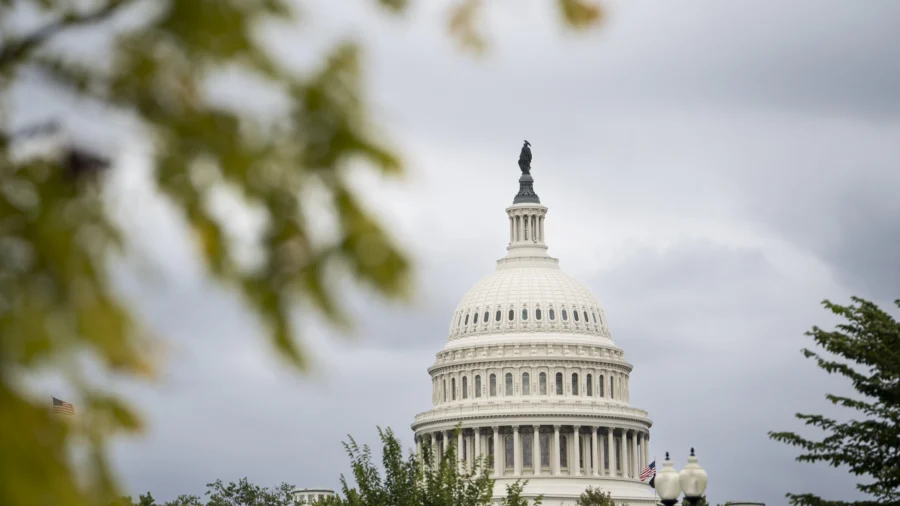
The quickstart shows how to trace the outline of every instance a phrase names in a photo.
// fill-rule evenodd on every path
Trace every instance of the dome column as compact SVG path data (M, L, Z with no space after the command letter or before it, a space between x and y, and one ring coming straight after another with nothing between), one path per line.
M643 453L644 453L645 444L643 435L642 431L637 433L638 449L638 478L640 474L646 466Z
M621 439L621 443L622 473L623 478L627 478L629 473L629 467L628 448L627 444L628 440L627 435L628 431L626 429L622 429Z
M450 442L449 431L442 431L442 450L441 454L442 460L446 455L449 450Z
M422 437L420 434L416 434L415 438L416 442L416 451L417 459L420 465L422 462L422 454L423 456L422 447Z
M645 433L643 439L642 447L642 451L644 459L644 463L643 467L649 466L649 433Z
M533 428L532 460L533 475L536 476L540 475L541 470L540 451L540 425L534 425Z
M431 440L432 466L437 467L439 462L438 458L439 456L436 437L436 433L432 432L431 434L430 432Z
M595 477L599 476L598 470L600 463L598 449L597 433L598 427L594 426L591 426L591 451L593 466L592 464L591 475Z
M474 457L476 460L482 456L481 449L481 439L480 428L476 427L474 430Z
M517 426L513 426L513 449L514 465L513 467L514 471L514 475L519 476L522 474L522 460L519 429L519 426L515 425Z
M580 426L575 425L577 426L573 426L574 457L572 465L570 467L572 475L580 475L580 461L581 459L580 442L581 437L580 432Z
M492 426L493 434L493 440L494 456L493 460L494 476L497 477L501 476L502 472L500 454L501 454L500 445L500 441L499 426Z
M609 459L609 475L615 478L616 474L617 462L616 463L615 438L615 429L612 427L610 427L607 432L607 440Z
M457 464L458 472L462 473L463 468L464 460L464 453L463 448L464 442L463 435L463 431L460 427L457 437L457 455L456 455L458 466Z
M599 476L603 476L607 474L605 467L605 439L604 433L598 433L598 444L599 452L598 456L599 458L598 462L599 470Z
M554 425L554 433L553 448L551 449L551 453L552 471L553 475L558 476L561 474L560 456L560 425Z
M632 443L631 448L632 453L631 457L632 467L632 478L636 479L639 475L640 471L639 467L638 452L638 435L637 431L632 431L632 435L631 440Z

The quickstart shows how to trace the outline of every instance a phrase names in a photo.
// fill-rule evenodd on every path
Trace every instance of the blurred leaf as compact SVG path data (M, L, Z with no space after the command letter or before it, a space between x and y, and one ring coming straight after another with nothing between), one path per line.
M409 4L409 0L377 0L380 5L391 11L396 12L402 12L407 8Z
M476 27L479 15L483 5L481 0L461 0L451 9L448 26L451 36L465 49L473 52L479 54L485 50L487 45L484 36Z
M585 29L594 25L601 20L602 14L602 9L598 4L590 0L558 0L561 11L565 21L572 27L576 29Z
M152 146L153 190L169 202L194 240L197 254L213 279L235 292L266 329L271 345L302 370L307 364L302 341L291 321L298 307L307 306L342 328L351 323L334 274L349 273L355 281L388 298L408 297L410 264L387 230L360 202L351 179L358 165L385 176L402 176L404 167L378 124L369 120L362 44L340 40L322 53L319 68L304 72L284 67L269 54L260 37L270 22L288 22L296 18L295 2L287 0L154 0L98 0L76 3L65 0L0 0L0 18L22 8L41 12L46 23L31 33L5 35L0 45L0 99L6 100L27 71L104 114L132 119ZM21 140L11 128L7 110L0 108L0 336L0 506L87 506L132 505L118 492L107 453L109 435L141 430L140 418L103 384L92 384L86 377L152 378L158 345L110 282L112 260L134 252L136 231L123 231L107 196L106 175L123 168L107 153L68 142L27 158L11 156ZM213 98L208 88L227 73L249 79L245 93L274 93L286 101L283 110L268 117ZM64 418L50 414L50 399L30 397L21 378L49 370L66 379L77 415ZM478 0L461 0L449 15L452 38L476 52L485 48L484 34L476 28L482 5ZM56 37L78 29L110 36L101 58L78 57ZM309 235L317 212L306 199L312 187L321 193L338 223L331 240L316 242ZM259 238L239 237L229 216L252 209L265 215ZM600 11L578 0L561 1L567 22L579 28L598 18ZM267 491L243 482L216 487L216 493L284 499L285 490ZM216 212L216 196L227 190L239 196L235 208ZM27 138L46 136L56 117L26 126ZM391 14L408 9L409 0L376 0ZM238 246L253 246L259 255L250 264L238 262ZM171 504L198 506L199 499L186 496ZM71 460L75 448L85 461ZM138 501L153 502L148 493Z

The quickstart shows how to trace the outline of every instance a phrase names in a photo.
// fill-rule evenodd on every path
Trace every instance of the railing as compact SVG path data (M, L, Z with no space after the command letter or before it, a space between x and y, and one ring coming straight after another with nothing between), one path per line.
M525 403L519 402L517 403L492 403L445 407L418 414L415 418L416 423L447 418L482 415L553 414L621 415L644 418L648 418L648 412L637 408L614 404L609 404L561 402L545 402Z

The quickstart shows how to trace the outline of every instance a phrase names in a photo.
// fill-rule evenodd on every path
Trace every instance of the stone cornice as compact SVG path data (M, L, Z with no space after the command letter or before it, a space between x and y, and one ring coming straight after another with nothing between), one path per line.
M442 407L418 414L412 426L414 430L424 425L449 422L453 424L466 421L507 419L516 417L539 418L552 417L557 423L568 418L580 419L601 417L608 421L617 420L621 423L634 426L629 428L648 428L653 425L646 411L620 404L596 402L579 402L542 400L537 402L471 403L473 404ZM490 425L489 421L480 425ZM614 422L606 424L615 426ZM523 424L531 423L523 420Z
M590 367L599 364L626 372L631 372L633 366L624 360L624 353L614 346L604 345L569 344L564 342L534 341L535 342L482 344L469 347L442 351L436 354L435 364L428 369L430 374L451 365L466 365L470 367L475 364L482 364L502 362L519 362L523 365L533 365L536 361L543 362L548 365L564 362L568 364L578 362Z
M468 337L480 335L519 333L535 333L548 332L584 335L611 339L611 335L604 325L569 322L559 321L517 321L510 322L506 321L484 323L461 329L454 328L449 334L448 341L462 340ZM499 306L493 307L477 307L476 311L495 311ZM572 304L571 307L581 310L589 309L589 306ZM524 262L531 259L529 257L522 260L516 259L509 259L510 262ZM538 303L534 307L541 307ZM500 310L506 311L507 307ZM548 308L554 306L548 304Z

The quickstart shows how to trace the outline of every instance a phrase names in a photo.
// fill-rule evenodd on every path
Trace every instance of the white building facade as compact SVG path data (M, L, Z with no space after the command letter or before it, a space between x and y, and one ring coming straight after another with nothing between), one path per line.
M618 504L645 505L656 504L654 490L638 478L649 462L649 434L652 423L647 412L629 405L629 378L633 369L611 337L605 313L587 287L561 270L557 259L549 257L545 240L545 219L548 210L534 192L529 162L523 170L518 195L506 210L509 222L509 242L506 256L498 260L496 269L468 291L452 316L448 341L429 370L433 383L432 409L416 416L413 426L418 451L429 442L440 459L455 437L461 465L472 466L477 455L486 457L496 482L495 497L505 496L506 485L527 478L526 496L544 495L544 504L574 505L578 496L590 486L610 492Z

